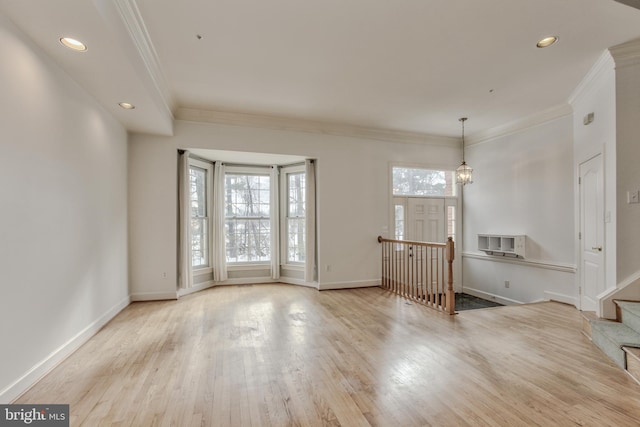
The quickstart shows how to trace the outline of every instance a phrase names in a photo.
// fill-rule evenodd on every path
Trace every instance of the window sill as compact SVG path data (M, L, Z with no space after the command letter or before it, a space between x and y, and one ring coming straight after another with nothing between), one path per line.
M240 271L257 270L261 270L270 269L272 265L268 264L227 264L227 271Z
M199 268L195 269L195 267L192 271L193 276L198 276L210 274L214 271L213 270L211 267L205 267L203 268Z

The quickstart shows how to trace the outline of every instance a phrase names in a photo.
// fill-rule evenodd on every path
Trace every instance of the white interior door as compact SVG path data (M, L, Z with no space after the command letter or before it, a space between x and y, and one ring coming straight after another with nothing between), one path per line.
M419 198L409 197L408 202L407 229L407 240L411 240L438 243L445 243L447 226L445 212L445 202L443 198Z
M581 286L580 293L580 309L584 311L595 311L597 306L597 296L605 290L604 255L604 229L603 212L604 204L602 162L602 155L597 156L579 165L580 219Z

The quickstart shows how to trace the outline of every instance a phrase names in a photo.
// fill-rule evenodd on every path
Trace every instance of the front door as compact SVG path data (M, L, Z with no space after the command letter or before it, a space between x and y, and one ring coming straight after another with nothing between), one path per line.
M580 310L585 311L596 311L598 300L597 296L605 290L604 255L604 231L603 210L604 204L602 162L602 156L598 155L579 165L580 219L581 288L580 293Z
M446 235L445 198L417 198L409 197L407 203L408 214L407 217L407 240L435 243L445 243ZM412 267L411 274L417 277L421 277L419 272L422 266L430 263L429 271L437 271L439 258L437 256L437 252L417 250L410 250L409 257L409 262ZM426 288L432 289L437 288L437 275L422 277L417 284L419 287L423 287L422 294L426 294ZM425 279L431 276L434 282L430 284Z
M435 243L446 243L446 231L445 200L442 198L419 198L409 197L408 202L407 229L407 240L421 241Z

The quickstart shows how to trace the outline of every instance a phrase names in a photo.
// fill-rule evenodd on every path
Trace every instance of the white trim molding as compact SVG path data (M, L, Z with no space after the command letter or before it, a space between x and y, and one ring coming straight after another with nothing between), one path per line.
M172 112L174 103L165 78L158 56L140 12L137 4L135 0L114 0L113 2L118 12L145 67L149 79L155 90L154 92L158 97L164 107L165 111L173 118Z
M381 285L381 279L374 279L370 280L355 281L341 282L337 282L319 283L319 290L328 290L349 289L358 288L373 287L377 287Z
M464 286L462 290L464 293L480 298L487 300L492 301L499 303L503 305L515 305L524 304L523 302L504 297L494 294L468 287Z
M195 285L189 288L184 288L178 289L177 293L177 297L178 299L184 296L210 288L215 286L215 281L214 283L212 280L204 282Z
M281 276L279 280L280 280L280 283L298 286L307 287L318 290L318 283L316 282L307 282L303 279L298 279L289 277L285 277Z
M558 293L549 291L544 291L544 301L554 301L572 305L576 307L578 302L576 297Z
M167 300L174 300L178 299L178 295L177 290L173 292L145 292L135 293L131 294L131 301L134 302L144 301Z
M189 108L178 108L175 114L176 120L195 122L271 129L276 130L326 134L349 137L378 140L388 142L411 143L428 145L460 147L460 138L435 135L423 133L411 132L369 127L363 127L345 124L293 118L288 117L225 111L205 110Z
M600 81L603 75L608 72L612 72L615 68L615 63L610 51L606 50L602 54L586 75L574 90L568 99L568 103L572 105L579 99L597 88L593 83Z
M318 286L317 282L306 282L301 279L282 277L278 280L276 280L266 277L261 278L239 278L231 279L221 282L208 281L187 289L182 289L178 291L178 297L182 297L193 293L220 286L264 285L269 284L283 284L306 287L318 290Z
M0 392L0 403L3 404L13 402L29 389L33 385L84 344L92 337L105 325L116 316L131 303L130 297L126 297L70 339L55 350L25 373L13 383Z
M640 39L637 39L612 47L609 50L615 62L616 68L618 68L640 64Z
M640 299L640 271L639 270L616 285L618 286L606 290L598 296L599 304L597 313L600 317L610 319L616 319L616 311L614 301L615 299L626 300L636 300Z
M550 270L558 271L575 274L577 271L577 266L572 264L568 264L546 261L508 257L503 257L484 255L468 252L463 252L462 257L486 261L518 264L524 266L540 268Z
M467 148L471 148L475 145L490 141L497 138L510 135L524 130L550 122L554 120L568 116L573 114L573 110L570 104L561 104L548 109L527 117L520 119L489 129L477 132L469 136L466 141Z

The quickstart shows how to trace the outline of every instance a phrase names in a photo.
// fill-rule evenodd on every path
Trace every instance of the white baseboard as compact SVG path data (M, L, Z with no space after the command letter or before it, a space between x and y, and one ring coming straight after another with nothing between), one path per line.
M280 277L279 281L282 283L312 288L314 289L318 289L318 283L316 282L308 282L304 281L306 280L287 277Z
M326 290L349 289L356 288L373 287L380 286L381 282L381 279L374 279L370 280L356 281L344 282L340 282L320 283L318 290Z
M281 283L299 286L309 287L314 289L318 289L318 285L317 282L306 282L301 279L282 277L278 279L273 279L264 277L262 278L242 278L230 279L223 282L216 282L210 281L199 284L188 289L178 289L178 297L181 297L210 288L220 286L226 286L256 284L254 285L265 284L274 284Z
M523 304L525 303L515 300L511 299L490 293L471 288L465 286L463 289L463 292L476 297L481 298L499 303L505 305L512 305Z
M128 296L122 300L93 322L65 343L56 349L45 358L34 366L13 383L0 392L0 404L7 404L16 400L32 386L96 334L99 330L130 304L131 298Z
M249 277L245 278L233 278L220 282L216 282L214 286L237 285L262 284L278 283L281 281L278 279L273 279L270 277Z
M177 290L173 292L153 292L131 293L131 301L134 302L144 301L165 300L174 300L178 299Z
M572 305L577 307L577 300L575 297L548 291L544 291L544 301L555 301Z
M197 292L210 288L215 286L217 284L213 281L208 281L193 286L193 287L186 289L178 289L177 294L178 298Z

